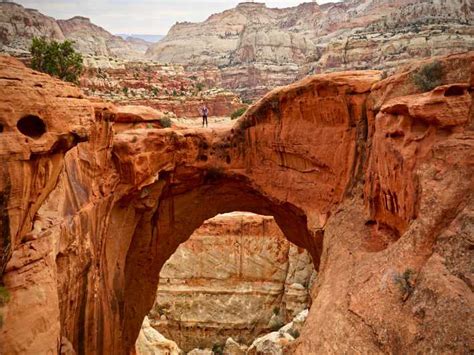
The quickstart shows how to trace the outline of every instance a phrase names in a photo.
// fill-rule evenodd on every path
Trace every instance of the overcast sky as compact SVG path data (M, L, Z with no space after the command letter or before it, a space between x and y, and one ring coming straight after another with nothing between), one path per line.
M47 15L60 19L65 19L78 15L91 18L92 22L103 27L113 33L158 34L166 34L171 26L176 22L188 21L195 22L203 21L210 15L233 7L241 1L237 0L208 0L204 1L192 0L61 0L14 0L27 8L34 8ZM294 6L305 1L302 0L266 0L267 7L283 7ZM318 0L319 4L330 2L332 0Z

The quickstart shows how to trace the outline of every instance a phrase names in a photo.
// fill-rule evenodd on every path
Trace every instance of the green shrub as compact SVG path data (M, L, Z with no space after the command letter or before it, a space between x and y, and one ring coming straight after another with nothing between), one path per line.
M122 90L123 94L127 96L128 96L129 89L127 88L129 87L123 87Z
M49 42L44 39L34 37L30 48L30 52L32 56L31 67L35 70L40 71L59 78L66 81L77 83L79 77L83 70L83 59L82 55L74 50L72 41L67 40L61 43L54 41Z
M287 332L295 339L298 339L300 335L300 332L297 330L291 329Z
M224 353L224 346L221 344L214 344L212 347L212 352L217 355L223 355Z
M168 117L163 117L158 120L160 124L163 128L168 128L172 126L172 122L170 118Z
M231 119L233 120L238 118L243 115L246 112L247 108L245 107L241 107L243 108L240 108L234 111L231 115Z
M204 88L204 84L200 82L196 84L196 87L199 92L201 92Z
M3 306L7 304L10 300L10 294L8 290L3 286L0 286L0 306Z
M443 72L442 64L438 61L434 61L434 62L427 64L420 68L417 72L413 74L413 79L414 83L418 88L424 92L433 90L433 89L442 84L442 80Z
M274 307L273 310L273 314L277 316L278 316L280 312L280 308L278 307Z
M414 289L414 280L412 280L412 276L416 273L411 269L406 269L403 274L399 274L395 275L394 280L395 283L399 286L400 290L402 293L402 297L404 301L413 293Z
M279 320L275 322L270 326L271 331L277 331L285 325L281 320Z

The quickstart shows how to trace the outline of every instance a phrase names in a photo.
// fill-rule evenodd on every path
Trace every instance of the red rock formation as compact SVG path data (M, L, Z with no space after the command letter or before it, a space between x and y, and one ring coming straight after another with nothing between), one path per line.
M10 245L3 281L12 296L4 311L5 319L0 338L3 353L56 351L67 339L79 353L127 353L132 349L144 317L152 305L160 268L170 255L207 219L219 213L240 210L273 216L288 240L308 250L320 271L308 320L293 349L297 354L340 352L382 353L405 352L466 352L474 346L470 321L473 304L471 282L474 151L471 89L473 53L439 59L443 69L442 86L428 93L420 93L413 82L414 66L380 82L380 73L372 71L338 73L315 76L267 94L230 130L174 130L170 129L128 130L112 135L114 107L89 103L78 96L76 89L1 59L2 100L0 109L2 159L6 159L1 179L3 247ZM46 123L47 133L35 140L18 133L19 119L25 115L36 115ZM75 135L90 139L75 146ZM85 133L73 132L84 123Z

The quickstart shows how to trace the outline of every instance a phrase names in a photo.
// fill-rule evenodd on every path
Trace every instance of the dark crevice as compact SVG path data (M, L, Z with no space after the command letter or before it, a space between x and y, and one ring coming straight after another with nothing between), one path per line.
M444 96L448 97L453 96L461 96L465 94L465 88L460 86L451 86L445 91Z
M0 278L3 274L10 255L11 249L10 228L9 224L8 203L10 196L11 185L8 177L6 177L6 185L2 192L0 190L0 248L1 252L0 267Z

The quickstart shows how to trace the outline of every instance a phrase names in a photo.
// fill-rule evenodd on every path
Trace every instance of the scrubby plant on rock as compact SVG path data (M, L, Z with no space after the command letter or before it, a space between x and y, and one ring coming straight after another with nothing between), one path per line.
M31 67L34 69L48 74L57 77L62 80L76 83L83 70L83 59L82 55L74 50L72 41L67 40L62 42L53 41L49 42L45 39L35 37L32 41L30 52L32 56L31 63Z

